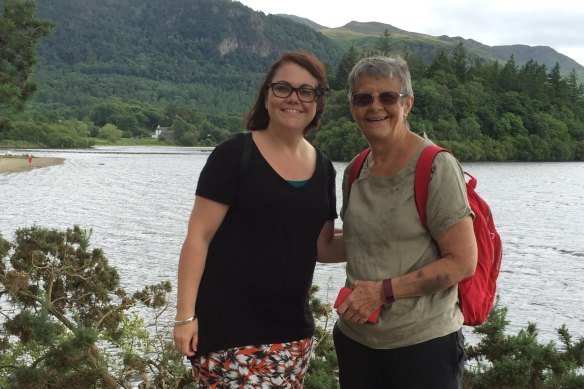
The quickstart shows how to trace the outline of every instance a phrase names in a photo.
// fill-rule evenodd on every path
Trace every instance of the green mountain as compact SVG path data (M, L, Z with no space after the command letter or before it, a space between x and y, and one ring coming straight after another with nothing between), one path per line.
M426 64L430 64L440 50L451 51L461 42L470 55L478 59L490 61L498 61L503 64L513 56L516 64L520 66L532 59L540 64L544 64L549 70L559 63L564 75L568 75L573 68L584 83L584 66L572 59L547 46L510 45L492 46L485 45L472 39L465 39L460 37L438 36L433 36L402 30L391 25L377 22L360 22L352 21L344 26L336 28L331 28L320 25L310 20L291 15L281 14L278 16L283 16L321 32L337 42L346 49L353 45L362 49L373 51L379 47L379 38L387 31L391 36L391 47L398 52L406 50L423 59Z
M254 97L260 78L277 55L284 50L303 49L313 52L329 65L332 76L344 53L353 45L363 52L378 50L380 37L386 30L390 33L390 48L398 52L408 51L429 64L441 50L451 50L461 41L472 57L506 62L512 54L518 66L532 58L550 69L558 62L564 75L574 68L584 81L584 67L548 47L532 47L519 45L490 47L469 39L431 36L402 30L386 24L352 22L340 28L327 28L309 20L290 15L268 15L253 10L235 0L37 0L37 17L54 21L55 33L41 41L35 77L40 87L32 106L58 117L86 117L94 105L105 99L118 98L165 107L171 104L193 107L202 112L237 116L246 111Z
M332 40L321 33L285 18L256 12L236 1L219 0L37 0L37 17L53 21L56 28L53 34L42 41L39 50L39 61L35 76L41 87L35 99L36 104L52 106L62 110L73 107L89 106L101 99L116 97L163 105L171 102L190 106L194 105L206 112L240 113L246 110L253 98L261 77L269 65L280 52L291 49L303 49L316 53L322 60L334 65L342 55L342 49Z

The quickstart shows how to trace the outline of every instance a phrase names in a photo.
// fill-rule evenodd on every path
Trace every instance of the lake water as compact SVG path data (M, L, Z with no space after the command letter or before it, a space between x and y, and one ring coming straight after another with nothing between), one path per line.
M110 262L120 273L123 286L131 291L165 280L175 282L179 251L184 238L199 173L209 153L209 149L161 147L97 147L91 150L7 150L14 154L30 153L36 156L65 157L65 164L23 173L0 174L0 234L12 241L16 229L34 225L62 230L77 224L92 231L91 246L103 248ZM478 179L478 192L490 203L504 246L503 263L498 285L501 304L508 307L509 333L515 333L529 322L537 322L541 341L558 341L556 329L565 323L574 336L584 337L584 315L582 311L584 296L584 184L584 163L468 163L463 166ZM313 281L320 286L320 298L332 303L338 289L344 282L344 264L324 265L318 263ZM340 178L347 163L334 163ZM472 341L471 329L464 329ZM341 182L337 182L339 196Z

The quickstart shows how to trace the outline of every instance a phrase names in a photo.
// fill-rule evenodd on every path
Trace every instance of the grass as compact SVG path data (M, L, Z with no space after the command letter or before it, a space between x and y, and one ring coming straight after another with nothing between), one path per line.
M0 149L3 148L17 149L32 148L45 148L46 146L24 141L7 140L4 140L0 141Z

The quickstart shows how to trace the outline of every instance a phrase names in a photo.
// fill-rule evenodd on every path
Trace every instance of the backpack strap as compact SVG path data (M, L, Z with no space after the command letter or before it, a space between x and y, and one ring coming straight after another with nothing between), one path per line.
M415 200L417 209L424 228L428 229L426 208L427 204L429 188L429 184L431 176L432 164L435 157L439 152L448 151L450 150L434 145L429 145L423 149L416 164L416 169L414 185Z
M351 187L353 183L359 175L360 172L365 161L371 150L369 146L361 152L355 159L353 163L349 174L348 185L348 194L350 193Z
M242 152L240 162L240 172L239 176L241 180L245 174L250 157L251 150L252 146L252 136L251 131L243 134L244 139Z

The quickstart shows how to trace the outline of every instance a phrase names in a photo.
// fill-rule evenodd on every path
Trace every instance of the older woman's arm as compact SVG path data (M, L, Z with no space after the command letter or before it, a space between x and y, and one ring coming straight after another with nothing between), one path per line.
M442 257L435 261L411 273L392 279L395 299L418 296L429 295L448 288L473 275L477 264L477 246L473 228L473 222L471 216L466 216L459 222L447 229L437 241Z
M396 300L402 298L430 295L448 288L473 275L477 264L477 247L473 227L473 222L471 216L467 216L454 225L447 229L437 241L442 257L423 267L414 271L392 279L393 296ZM338 313L348 320L364 323L372 312L380 305L386 302L382 280L370 281L356 280L353 285L355 291L338 307Z

